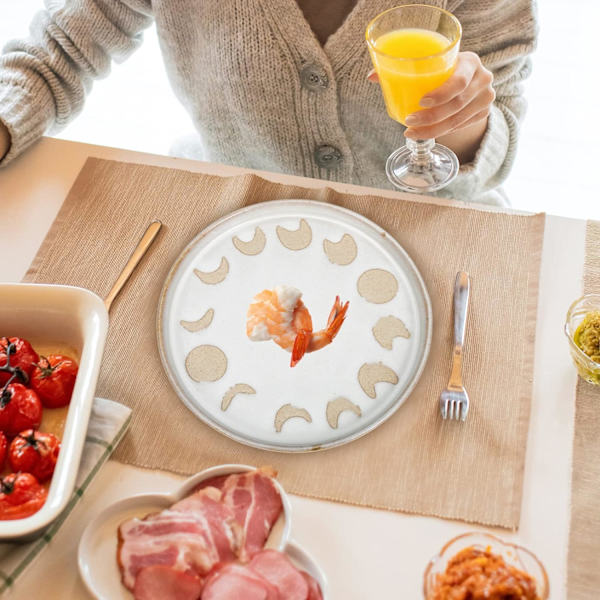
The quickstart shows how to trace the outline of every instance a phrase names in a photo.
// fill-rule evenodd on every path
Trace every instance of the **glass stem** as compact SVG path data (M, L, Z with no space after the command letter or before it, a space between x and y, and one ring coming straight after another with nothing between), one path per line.
M414 140L409 138L405 138L407 147L410 151L410 163L416 167L423 169L428 168L431 163L433 157L431 151L435 145L435 139L419 140Z

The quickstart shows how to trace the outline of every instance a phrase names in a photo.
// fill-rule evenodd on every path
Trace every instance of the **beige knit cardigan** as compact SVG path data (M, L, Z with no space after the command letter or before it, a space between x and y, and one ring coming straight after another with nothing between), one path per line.
M0 58L0 117L12 135L12 147L2 163L6 164L46 132L57 132L80 112L94 79L108 75L111 61L124 61L142 42L142 30L155 21L168 76L176 95L187 110L202 142L203 154L197 158L230 164L379 187L390 187L383 170L388 154L403 143L403 127L387 117L379 88L365 79L371 67L364 37L365 26L377 14L397 4L399 0L359 0L340 28L321 46L295 0L46 0L47 9L34 18L29 39L9 42ZM530 71L528 55L534 47L536 29L535 0L433 0L427 3L449 9L463 24L462 50L474 50L494 73L497 98L490 114L488 129L473 163L463 165L456 181L442 193L461 199L499 203L498 195L485 194L504 180L514 159L519 123L525 105L520 84ZM156 117L168 120L168 113Z

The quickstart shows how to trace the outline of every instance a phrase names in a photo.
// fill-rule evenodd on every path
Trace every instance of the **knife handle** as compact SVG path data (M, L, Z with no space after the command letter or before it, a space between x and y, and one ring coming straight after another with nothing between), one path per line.
M105 306L108 312L113 302L152 243L159 231L162 225L161 221L155 220L149 225L114 284L104 301Z

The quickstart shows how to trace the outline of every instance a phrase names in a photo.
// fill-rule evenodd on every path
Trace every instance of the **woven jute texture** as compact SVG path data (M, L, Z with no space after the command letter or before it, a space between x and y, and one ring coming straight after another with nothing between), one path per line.
M577 385L573 452L571 521L568 560L568 599L573 600L587 600L598 597L600 593L600 388L579 379ZM584 293L600 293L600 221L589 221L587 225L586 238L586 252L584 268Z
M166 226L111 310L111 323L97 393L133 408L132 426L115 455L118 460L137 466L188 474L218 463L271 464L278 470L281 483L292 493L353 504L451 518L514 529L518 527L532 384L533 356L539 273L545 215L527 216L429 204L418 199L402 201L370 195L345 195L326 187L315 189L272 183L252 174L225 178L156 167L89 159L78 177L26 277L27 281L64 283L87 287L103 297L109 290L147 224L157 217ZM331 202L366 216L395 237L417 264L431 297L434 323L431 351L423 376L405 404L383 425L355 442L330 450L307 454L283 454L251 449L215 432L192 415L171 389L160 362L155 334L158 299L168 271L188 242L216 219L250 204L289 197ZM468 270L473 281L465 348L464 379L472 404L467 423L443 422L440 417L437 400L449 377L452 348L452 293L457 270Z

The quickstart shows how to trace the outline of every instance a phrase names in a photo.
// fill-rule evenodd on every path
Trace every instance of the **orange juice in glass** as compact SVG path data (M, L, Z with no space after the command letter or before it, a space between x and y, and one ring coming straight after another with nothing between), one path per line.
M452 74L456 60L461 34L460 23L453 15L436 7L425 5L406 5L391 9L379 15L367 26L366 37L373 64L377 73L388 114L393 119L404 124L407 116L422 109L419 103L423 96L442 85ZM407 138L406 145L393 152L388 159L386 169L388 177L395 186L406 191L419 192L429 192L444 188L458 173L458 160L452 151L431 140L411 140Z

